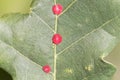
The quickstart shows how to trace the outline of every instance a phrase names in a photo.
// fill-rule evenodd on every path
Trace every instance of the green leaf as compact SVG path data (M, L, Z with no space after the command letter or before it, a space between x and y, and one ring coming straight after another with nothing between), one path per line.
M57 0L34 0L31 4L31 12L28 14L18 14L20 13L6 15L0 18L0 67L10 73L14 80L111 80L112 76L116 70L114 66L102 59L109 54L115 46L120 40L120 15L119 17L120 10L119 6L120 6L119 0L63 0L59 0L56 2L63 5L64 9L63 13L58 16L53 15L51 8ZM63 42L59 45L53 45L51 39L54 33L56 32L61 34L63 38ZM42 66L46 65L46 64L50 65L52 70L48 75L42 70Z

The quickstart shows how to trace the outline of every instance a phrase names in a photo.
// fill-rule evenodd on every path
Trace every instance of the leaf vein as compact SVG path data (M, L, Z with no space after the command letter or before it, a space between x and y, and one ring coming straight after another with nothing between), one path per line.
M63 14L69 9L70 9L70 7L78 0L73 0L67 7L60 15L57 16L59 17Z
M77 43L79 42L91 34L97 31L102 28L106 25L113 21L115 19L119 17L120 16L117 16L107 21L103 24L97 28L86 34L82 37L81 37L77 40L72 43L61 51L56 55L58 56L62 54L62 53L68 49L73 46Z
M1 39L0 41L8 46L13 49L16 50L16 51L19 55L23 57L29 61L42 69L42 65L38 64L25 56L19 51L14 47L10 45L9 45L3 41ZM52 71L51 74L53 75Z
M34 12L31 12L38 17L39 17L39 20L45 24L52 32L56 32L50 27L50 25L46 22L39 16Z

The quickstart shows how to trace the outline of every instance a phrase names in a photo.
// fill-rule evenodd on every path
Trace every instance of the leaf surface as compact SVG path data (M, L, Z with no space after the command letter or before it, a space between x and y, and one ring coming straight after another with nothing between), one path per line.
M120 0L90 0L92 1L86 0L58 0L57 3L62 3L64 10L62 14L58 16L53 15L51 9L55 2L51 0L34 0L31 4L31 12L28 14L18 14L20 13L6 15L0 18L0 66L11 74L14 80L110 80L116 69L109 63L103 60L104 57L107 56L114 47L120 40L120 18L119 14L120 10L119 8L120 4ZM53 45L51 40L54 33L56 32L61 34L63 38L63 42L59 45ZM46 64L50 65L52 70L48 75L42 70L42 66L46 65Z

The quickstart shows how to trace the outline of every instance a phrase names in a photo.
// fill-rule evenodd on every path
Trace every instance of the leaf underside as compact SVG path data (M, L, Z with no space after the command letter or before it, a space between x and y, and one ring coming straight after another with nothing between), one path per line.
M114 47L120 40L120 15L119 17L120 10L119 5L120 7L120 0L57 0L57 2L63 5L64 9L63 13L57 17L52 13L51 8L54 4L54 0L34 0L31 4L31 12L28 14L18 14L20 13L4 15L0 19L0 67L10 73L14 80L111 80L112 76L116 69L109 63L103 60L104 57L107 56ZM55 31L55 25L57 25L57 33L61 34L63 38L63 42L55 47L52 43L51 38ZM52 69L51 73L47 74L42 71L42 66L46 65L46 64L50 65ZM55 74L55 70L57 71ZM54 57L57 56L57 58Z

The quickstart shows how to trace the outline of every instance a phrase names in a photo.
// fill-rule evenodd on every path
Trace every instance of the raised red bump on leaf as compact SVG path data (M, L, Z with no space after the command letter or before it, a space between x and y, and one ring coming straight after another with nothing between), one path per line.
M51 67L48 65L46 65L42 67L42 69L45 73L49 73L51 71Z
M62 36L59 34L54 34L52 38L52 42L55 44L60 44L62 41Z
M60 4L55 4L54 6L53 4L52 10L55 15L57 15L61 14L63 10L63 6Z

